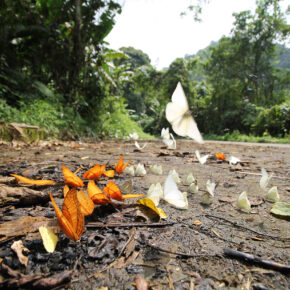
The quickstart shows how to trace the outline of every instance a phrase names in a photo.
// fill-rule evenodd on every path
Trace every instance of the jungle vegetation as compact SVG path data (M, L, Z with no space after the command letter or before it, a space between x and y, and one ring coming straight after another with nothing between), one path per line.
M115 0L1 0L0 8L0 120L8 122L21 122L46 128L56 137L69 138L78 138L85 136L110 138L111 137L123 138L135 131L143 138L159 135L162 128L169 126L165 118L165 108L179 80L182 84L194 116L202 133L212 136L236 136L240 135L289 137L290 121L290 49L280 44L289 37L290 27L287 23L285 14L280 7L280 0L257 0L255 12L246 11L234 14L235 20L230 36L224 37L195 54L175 59L168 68L158 70L152 66L147 54L137 48L123 47L116 51L111 49L104 39L113 28L116 14L121 13L121 6Z

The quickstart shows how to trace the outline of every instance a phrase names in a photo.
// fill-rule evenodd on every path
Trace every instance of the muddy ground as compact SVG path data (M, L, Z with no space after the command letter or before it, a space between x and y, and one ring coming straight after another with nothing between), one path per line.
M150 141L143 151L137 151L133 141L111 140L97 143L45 142L34 145L22 145L17 143L0 145L0 188L4 186L17 188L21 186L12 179L4 179L12 173L24 175L36 179L51 179L59 182L59 186L39 188L32 185L31 189L41 192L42 196L38 201L32 200L24 204L19 200L4 201L2 196L0 212L0 227L23 216L37 217L41 216L55 220L55 214L47 193L51 191L60 207L63 201L61 165L66 165L73 171L83 166L78 176L97 163L114 167L121 154L134 165L142 162L148 171L145 177L131 177L124 174L113 179L120 186L126 181L133 180L133 193L146 193L151 183L164 182L169 170L176 169L182 180L178 187L183 191L188 191L184 181L188 173L192 172L198 183L200 190L197 194L188 194L189 210L179 210L162 201L160 205L169 218L161 220L133 205L134 200L125 200L124 205L120 203L96 207L92 215L86 218L86 231L78 242L71 241L61 231L55 252L50 254L45 251L36 228L23 233L19 232L0 237L0 256L2 263L0 284L1 288L14 287L35 288L38 284L32 283L48 277L61 279L45 287L80 289L135 289L145 279L151 289L289 289L289 267L286 272L270 269L255 263L235 259L224 254L224 249L228 248L255 255L263 259L289 266L290 236L289 221L269 214L272 204L264 200L265 193L259 186L261 166L274 175L268 188L277 185L281 201L290 203L290 145L253 144L210 142L200 145L190 141L177 140L177 150L166 150L160 140ZM200 202L208 179L218 184L212 204L204 207ZM28 267L21 265L16 255L10 248L15 240L22 240L24 245L29 251L23 251L28 257ZM241 191L247 191L252 205L250 213L240 211L235 204ZM232 155L242 159L240 164L231 166L226 162L218 161L213 155L219 151L228 156ZM149 172L149 166L154 164L163 165L163 173L160 177ZM206 164L199 164L194 153L198 149L202 155L207 154L211 155ZM101 188L108 180L100 180ZM20 281L24 277L26 282Z

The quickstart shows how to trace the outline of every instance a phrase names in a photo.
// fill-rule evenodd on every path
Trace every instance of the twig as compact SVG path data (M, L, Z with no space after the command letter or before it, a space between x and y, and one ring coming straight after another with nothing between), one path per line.
M204 257L215 257L218 255L214 254L190 254L175 252L167 250L151 244L147 243L145 244L150 247L159 251L165 252L168 253L178 256L184 257L187 258Z
M157 227L170 226L175 224L174 222L162 223L149 223L151 224L145 223L109 223L107 224L99 222L95 222L93 223L89 223L85 226L91 228L103 228L108 227L112 228L117 227Z
M249 172L241 171L237 171L238 173L250 175L261 176L263 175L260 173ZM284 179L288 180L290 178L284 177L273 175L272 178Z
M235 222L233 222L225 218L213 215L205 214L206 217L211 218L219 219L229 223L235 226L236 227L240 228L245 229L258 235L264 236L267 237L278 240L290 240L290 237L286 237L274 236L268 234L262 233L259 232L247 227L240 225Z
M130 231L128 240L127 241L120 252L118 256L118 258L120 258L126 248L131 241L131 240L135 238L136 230L136 228L132 228Z
M285 265L271 261L265 260L263 260L260 258L251 254L246 253L238 251L237 251L227 248L224 249L224 254L227 256L238 259L241 259L251 263L256 264L262 267L271 269L282 272L282 273L286 274L290 274L290 266Z
M166 265L165 269L166 269L168 276L169 289L172 290L174 290L175 289L173 283L171 273L170 273L168 265Z
M204 234L213 237L213 234L215 238L219 238L221 240L238 245L240 244L236 242L235 241L229 240L220 236L219 236L214 233L209 231L209 230L202 228L198 227L194 228L190 225L187 224L183 222L180 222L180 223L185 225L187 228Z

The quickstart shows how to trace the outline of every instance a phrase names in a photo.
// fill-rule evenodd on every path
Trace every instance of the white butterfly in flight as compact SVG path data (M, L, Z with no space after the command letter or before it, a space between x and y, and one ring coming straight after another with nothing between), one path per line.
M180 82L178 82L177 86L172 96L172 102L167 103L166 112L166 117L169 123L171 123L172 127L174 131L177 135L185 137L187 136L193 139L199 143L203 143L203 139L199 131L196 123L191 114L186 97Z

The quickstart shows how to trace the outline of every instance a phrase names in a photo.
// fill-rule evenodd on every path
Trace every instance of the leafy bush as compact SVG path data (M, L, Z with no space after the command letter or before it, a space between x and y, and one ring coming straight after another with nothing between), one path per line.
M126 109L123 98L119 98L110 96L112 97L107 97L103 99L101 107L102 109L99 114L97 125L97 130L103 137L108 138L126 138L130 133L137 132L140 138L145 139L153 138L148 134L144 133L135 121L130 118L129 113Z
M2 121L13 122L17 122L20 120L19 117L19 111L15 108L8 105L5 100L1 99L0 100L0 120Z
M287 101L279 105L275 105L269 108L263 109L259 114L255 122L252 126L253 132L261 136L267 131L271 136L284 136L289 134L290 124L290 101Z

